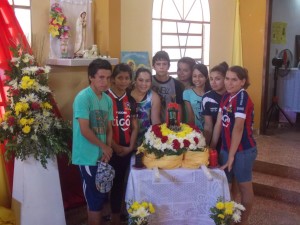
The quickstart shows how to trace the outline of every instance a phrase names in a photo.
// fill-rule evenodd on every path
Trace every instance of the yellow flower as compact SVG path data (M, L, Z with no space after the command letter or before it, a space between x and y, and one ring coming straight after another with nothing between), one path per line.
M218 214L218 218L224 219L226 217L222 214Z
M27 126L24 126L22 130L24 134L25 133L26 134L30 132L31 129L30 126L26 125Z
M22 126L26 125L27 123L27 119L25 118L21 118L20 121L19 121Z
M24 112L28 110L29 106L29 105L28 103L18 102L17 102L15 106L15 112L17 116L18 116L20 112Z
M35 120L33 119L35 118L30 118L29 120L28 118L28 123L29 125L33 124Z
M148 206L148 203L146 202L142 202L141 205L145 208L149 207Z
M59 35L59 31L57 26L49 25L49 29L48 30L52 37L60 36Z
M10 111L6 111L4 114L3 120L4 118L5 122L11 114L12 112Z
M224 203L223 202L219 202L216 204L216 208L220 210L224 209Z
M225 209L227 209L232 210L234 205L233 202L225 202Z
M233 214L233 210L229 208L224 210L226 211L224 213L227 215L232 215Z
M59 16L57 17L55 17L57 18L53 20L53 24L57 24L62 25L64 18L65 17Z
M136 210L140 208L140 206L138 202L136 201L132 204L131 208L134 210Z
M47 102L43 102L45 103L42 103L42 107L45 109L52 109L52 105Z
M155 209L153 205L151 204L153 203L149 203L149 211L151 214L155 213Z

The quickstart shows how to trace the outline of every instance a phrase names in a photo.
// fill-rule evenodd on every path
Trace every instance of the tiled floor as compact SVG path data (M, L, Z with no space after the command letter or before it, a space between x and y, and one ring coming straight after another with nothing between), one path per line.
M256 138L258 149L258 155L257 159L263 161L287 166L291 166L296 168L300 168L300 128L292 128L285 124L279 128L278 127L267 129L267 135L257 135ZM250 221L250 225L300 225L300 206L290 204L269 199L263 197L255 196L255 200L253 209L251 213ZM66 211L67 225L86 225L86 209L84 207Z

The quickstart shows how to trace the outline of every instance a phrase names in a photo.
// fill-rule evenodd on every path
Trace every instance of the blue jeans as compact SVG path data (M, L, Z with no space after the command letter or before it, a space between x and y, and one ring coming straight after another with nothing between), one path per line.
M238 152L236 152L232 168L230 172L228 172L228 168L224 169L229 183L232 183L232 179L234 176L236 180L240 183L252 181L252 171L254 162L257 156L257 149L258 148L255 147L248 149ZM225 150L221 150L220 155L221 165L223 165L227 162L229 153Z

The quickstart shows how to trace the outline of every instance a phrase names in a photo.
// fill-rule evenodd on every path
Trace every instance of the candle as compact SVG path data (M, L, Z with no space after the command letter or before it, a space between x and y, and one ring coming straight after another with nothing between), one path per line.
M209 149L209 163L210 167L217 167L218 165L218 153L215 149L211 149L210 151Z

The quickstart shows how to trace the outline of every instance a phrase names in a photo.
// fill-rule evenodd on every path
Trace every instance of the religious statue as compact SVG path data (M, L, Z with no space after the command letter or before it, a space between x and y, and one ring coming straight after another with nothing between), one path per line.
M173 102L172 102L167 105L167 112L166 119L167 127L172 130L175 131L180 131L180 120L179 109L179 105L177 103Z
M87 24L86 15L86 11L82 12L76 22L76 32L74 50L74 57L79 57L79 58L83 57L84 52L86 45L86 32Z

